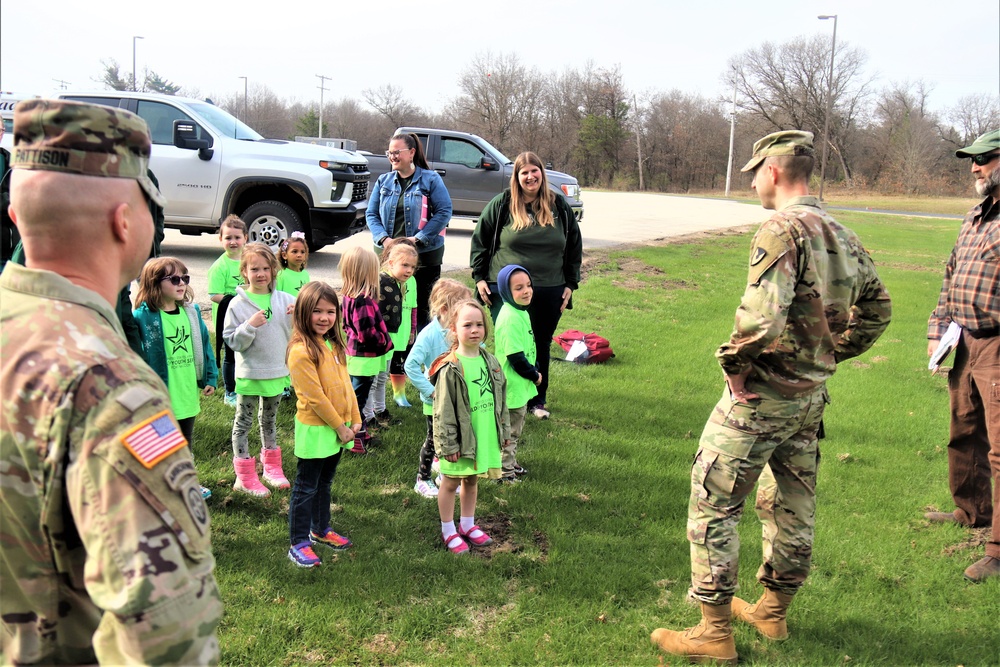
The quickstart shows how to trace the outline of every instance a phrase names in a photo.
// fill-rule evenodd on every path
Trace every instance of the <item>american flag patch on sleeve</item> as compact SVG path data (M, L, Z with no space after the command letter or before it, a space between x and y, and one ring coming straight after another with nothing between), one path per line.
M149 470L159 462L177 450L187 445L187 441L174 423L169 410L165 410L139 425L120 438L125 447Z

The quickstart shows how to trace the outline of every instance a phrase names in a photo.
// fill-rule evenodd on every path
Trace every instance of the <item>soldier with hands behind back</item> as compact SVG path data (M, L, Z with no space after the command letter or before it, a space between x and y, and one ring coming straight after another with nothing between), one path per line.
M731 337L716 353L727 384L704 430L692 469L687 536L691 546L691 595L701 603L702 623L683 632L655 629L650 639L664 651L696 660L736 664L738 659L731 622L734 617L750 624L770 640L788 637L785 615L793 597L809 573L814 530L816 473L819 461L817 435L828 396L825 384L838 364L868 350L890 323L890 298L857 235L835 221L807 191L814 162L813 134L800 131L774 132L755 143L753 156L742 171L754 171L753 186L764 208L776 211L755 233L750 252L748 278ZM754 605L736 598L739 546L737 528L746 499L767 464L773 473L776 488L772 510L762 513L765 559L757 574L765 593Z
M163 205L164 199L146 175L151 142L145 122L122 109L33 98L15 108L11 209L24 245L26 267L8 263L0 277L0 394L3 402L0 417L0 577L3 663L212 664L219 660L219 647L215 632L223 610L214 576L208 513L186 443L171 412L168 392L159 377L129 348L113 306L122 287L136 277L149 254L154 232L148 201Z

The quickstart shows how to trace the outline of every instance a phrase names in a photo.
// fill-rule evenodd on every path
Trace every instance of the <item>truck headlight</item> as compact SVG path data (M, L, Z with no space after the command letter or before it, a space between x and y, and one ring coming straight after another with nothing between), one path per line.
M324 169L332 171L349 171L346 165L342 163L323 160L319 162L319 166Z
M578 184L564 184L560 186L562 190L567 197L575 199L579 198L580 188Z

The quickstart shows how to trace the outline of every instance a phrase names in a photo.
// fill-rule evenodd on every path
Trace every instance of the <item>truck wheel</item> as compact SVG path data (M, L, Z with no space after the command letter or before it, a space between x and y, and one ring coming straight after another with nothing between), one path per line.
M305 232L304 227L296 211L286 204L276 201L263 201L252 205L243 211L241 217L248 226L248 242L258 242L267 245L277 254L281 243L290 236L292 232L298 231Z

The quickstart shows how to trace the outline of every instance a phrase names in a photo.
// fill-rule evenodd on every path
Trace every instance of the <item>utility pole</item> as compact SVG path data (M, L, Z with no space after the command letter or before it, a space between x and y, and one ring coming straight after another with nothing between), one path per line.
M60 84L60 89L62 90L66 90L67 86L70 82L64 80L58 79L51 79L59 84Z
M734 150L735 120L736 112L737 83L734 70L733 91L733 97L731 117L729 152L727 168L727 174L725 195L728 199L730 195L732 168L733 170Z
M637 149L638 161L639 190L644 192L643 163L639 127L638 108L635 94L633 94L633 107L635 111L635 128Z
M321 79L321 85L318 87L321 92L320 96L319 115L319 119L318 138L322 138L323 132L323 94L326 89L325 84L325 80L331 80L331 78L323 75L315 75L316 77Z

